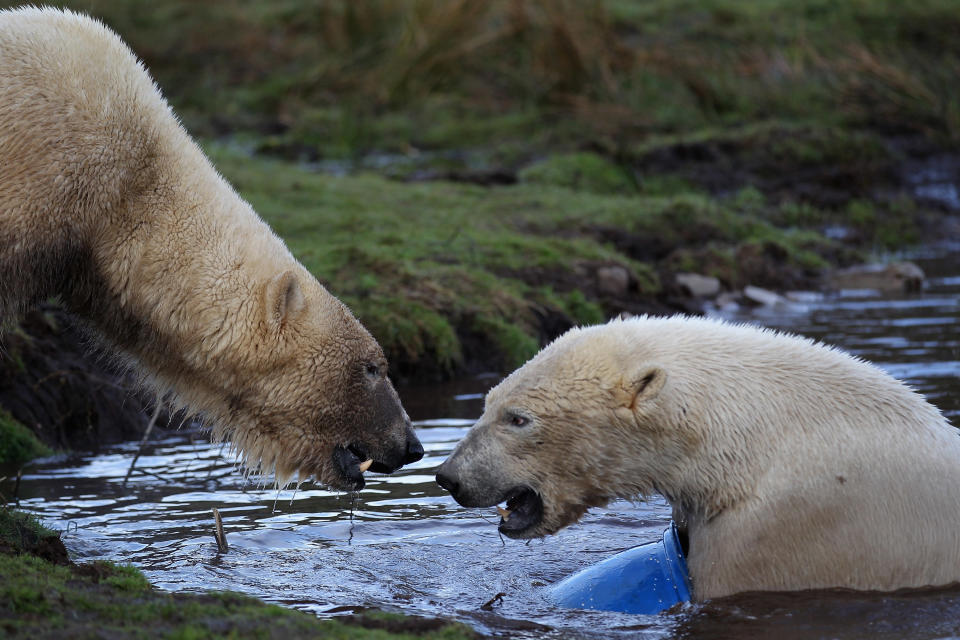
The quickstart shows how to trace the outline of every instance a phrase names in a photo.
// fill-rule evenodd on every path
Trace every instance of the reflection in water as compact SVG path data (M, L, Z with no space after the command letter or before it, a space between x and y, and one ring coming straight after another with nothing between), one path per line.
M280 492L246 481L226 452L188 432L149 445L126 487L122 484L137 445L120 445L101 455L57 460L32 468L20 487L21 507L38 514L49 526L67 531L64 541L77 559L105 558L137 564L158 587L173 590L230 589L329 616L363 605L423 615L456 617L485 632L514 636L651 637L776 637L911 638L940 637L960 632L960 593L948 591L894 595L831 593L743 595L703 605L688 605L661 617L558 610L540 598L541 587L617 551L656 539L669 520L669 506L661 499L638 505L621 502L593 511L581 523L547 539L527 544L498 537L495 511L459 508L433 481L433 472L481 412L483 395L497 379L483 378L444 386L403 390L404 404L415 419L426 457L390 477L373 475L358 496L329 492L310 484ZM960 277L949 258L921 262L933 277L925 294L890 300L855 291L782 309L734 314L728 318L790 330L839 345L874 362L921 390L956 422L960 411L960 330L958 324ZM211 508L221 510L231 551L219 556L214 540ZM480 607L501 591L506 596L488 612ZM9 495L11 487L0 484L0 492Z

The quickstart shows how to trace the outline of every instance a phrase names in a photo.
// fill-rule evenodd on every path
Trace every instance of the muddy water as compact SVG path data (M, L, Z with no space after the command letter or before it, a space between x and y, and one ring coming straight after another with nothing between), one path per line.
M842 638L935 638L960 634L960 590L876 595L833 592L744 596L703 605L690 605L660 617L557 610L541 597L541 587L613 553L657 538L669 520L669 508L662 499L638 505L621 502L593 511L584 521L546 540L527 544L498 537L493 509L470 510L459 507L433 483L433 471L481 411L483 393L497 381L484 378L402 393L426 450L426 458L391 477L373 475L359 496L332 493L311 485L278 492L244 480L228 453L188 431L151 443L141 455L127 485L123 483L138 445L120 445L102 454L54 460L31 468L19 487L20 506L39 515L48 525L65 531L64 540L76 559L109 559L137 564L158 587L171 590L230 589L326 616L338 615L360 606L459 619L486 633L516 637L621 637ZM858 290L766 310L727 311L725 317L796 331L840 345L904 378L938 404L957 425L960 421L960 246L951 253L919 260L932 279L925 293L889 299ZM218 554L212 534L211 508L221 509L230 547L228 554ZM12 486L0 483L0 493L11 495Z

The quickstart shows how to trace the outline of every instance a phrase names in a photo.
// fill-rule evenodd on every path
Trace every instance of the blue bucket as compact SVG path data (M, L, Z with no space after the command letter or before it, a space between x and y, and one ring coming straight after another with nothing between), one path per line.
M566 578L549 588L550 596L560 607L615 611L634 614L656 614L679 603L690 601L690 585L688 571L675 524L671 523L661 540L639 546L617 554Z

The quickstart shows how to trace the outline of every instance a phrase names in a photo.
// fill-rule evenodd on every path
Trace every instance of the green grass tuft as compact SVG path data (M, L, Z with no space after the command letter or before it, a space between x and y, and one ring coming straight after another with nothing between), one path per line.
M207 148L214 162L285 241L306 267L351 307L386 350L396 373L412 377L448 376L478 358L505 371L527 360L550 336L541 335L540 316L564 318L567 325L602 322L618 310L606 305L590 274L601 265L622 265L631 275L637 295L649 299L660 293L658 247L708 247L732 255L743 243L774 242L798 269L814 269L818 255L832 250L831 243L807 227L826 218L826 213L811 207L807 218L767 203L761 193L748 189L722 201L698 192L661 196L598 193L545 183L488 188L448 183L400 183L369 174L335 177L311 172L293 164L249 156L230 146L211 145ZM667 267L682 262L683 270L717 270L716 260L699 250L668 256ZM792 216L799 229L777 227ZM734 264L726 282L741 281Z
M32 516L4 509L0 513L0 615L5 633L23 637L238 638L328 638L370 640L406 640L414 638L458 640L477 637L468 627L454 623L384 615L370 621L361 618L355 621L317 620L313 615L269 604L238 593L174 594L154 590L140 571L133 567L99 561L85 565L57 565L30 554L29 548L38 539L57 535L45 529Z
M620 166L594 153L581 152L581 153L554 155L521 171L519 175L520 181L526 183L565 187L577 190L601 194L628 194L636 191L636 186L630 175Z
M0 407L0 466L4 466L18 468L35 458L52 455L52 450L37 439L33 433Z

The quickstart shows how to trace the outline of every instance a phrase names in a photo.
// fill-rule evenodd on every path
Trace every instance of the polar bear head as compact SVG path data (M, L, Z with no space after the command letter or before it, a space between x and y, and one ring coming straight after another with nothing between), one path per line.
M666 490L664 481L675 475L697 440L695 433L683 428L683 414L671 397L671 370L651 352L644 354L616 324L569 331L487 393L483 415L438 471L437 480L463 506L484 507L507 501L499 527L504 536L527 538L548 535L579 519L590 507L603 505L617 497L632 498Z
M190 338L150 352L166 354L148 363L160 373L160 387L170 389L178 404L198 411L218 439L228 440L250 470L261 475L272 473L280 486L297 477L314 479L337 490L360 490L364 485L364 471L387 473L421 458L424 452L387 374L387 361L381 347L350 311L300 266L270 276L233 315L216 306L195 310L189 321L196 331L179 331ZM144 339L133 336L124 343L143 348ZM231 305L242 299L231 290Z

